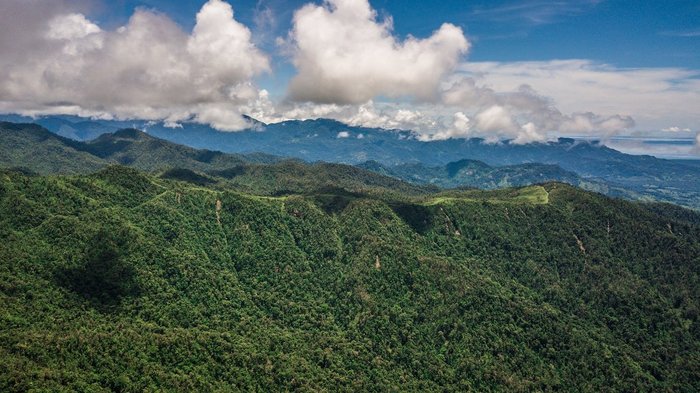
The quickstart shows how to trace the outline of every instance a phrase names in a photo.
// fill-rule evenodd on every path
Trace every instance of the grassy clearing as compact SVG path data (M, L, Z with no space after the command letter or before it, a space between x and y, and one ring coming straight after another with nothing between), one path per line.
M448 204L458 202L476 203L477 202L485 202L497 204L549 204L549 193L541 186L530 186L522 188L490 191L474 190L447 194L438 196L425 200L422 204L426 206L430 206L442 204Z

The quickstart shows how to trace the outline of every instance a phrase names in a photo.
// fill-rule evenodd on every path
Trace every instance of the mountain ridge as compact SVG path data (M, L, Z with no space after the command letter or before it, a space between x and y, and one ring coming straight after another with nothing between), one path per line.
M317 153L322 152L317 161L352 163L362 165L370 156L391 150L392 143L409 150L417 148L436 149L438 155L443 146L451 146L457 153L448 153L459 159L441 164L431 164L415 161L381 165L398 168L402 165L423 165L421 172L444 165L453 166L468 155L472 161L481 161L490 166L503 168L485 170L480 175L484 181L478 182L471 178L456 179L443 176L431 181L403 175L397 172L393 176L422 185L430 184L451 187L473 186L491 188L502 186L532 184L542 181L559 180L611 195L629 198L665 201L700 209L700 178L695 167L688 164L671 162L643 156L629 156L599 145L562 138L559 142L524 146L504 144L488 145L479 140L423 142L401 139L410 133L398 131L384 131L347 127L338 128L342 123L329 120L310 120L302 122L295 121L266 126L265 130L230 133L213 131L204 126L186 129L160 129L154 126L147 129L150 137L169 137L168 142L177 141L185 145L164 145L165 140L149 141L138 151L113 157L115 162L139 167L148 170L163 169L163 162L170 162L172 167L182 166L188 169L206 171L212 165L238 165L240 160L267 162L279 161L284 154L307 161ZM188 140L195 145L209 145L212 141L203 143L194 141L211 133L222 139L216 144L217 150L226 150L226 140L241 142L238 151L252 151L251 146L264 146L274 140L274 147L262 153L228 154L213 151L196 153L182 151ZM117 149L132 143L128 138L114 143L106 133L92 141L83 142L94 147L102 140L107 144L101 147ZM348 129L360 136L360 129L367 134L362 138L337 138L335 134ZM164 156L149 158L148 143ZM202 154L214 161L204 163L195 154ZM430 156L430 152L416 151L408 155ZM349 142L351 150L338 151L334 146L346 146ZM175 157L188 164L176 165ZM501 165L494 165L493 161L505 162ZM397 162L397 158L388 161Z
M612 199L559 183L496 191L456 190L416 195L366 195L325 190L276 196L264 196L160 177L123 166L111 166L89 175L28 176L8 170L0 170L0 312L0 356L0 391L48 390L201 391L221 390L448 391L556 390L573 391L698 390L700 339L698 316L700 215L688 210Z

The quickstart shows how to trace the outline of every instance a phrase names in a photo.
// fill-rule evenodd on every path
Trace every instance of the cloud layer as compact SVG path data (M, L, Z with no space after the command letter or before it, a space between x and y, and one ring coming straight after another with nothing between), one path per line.
M453 80L443 91L442 102L447 106L462 108L470 108L476 113L474 126L462 130L462 137L478 135L494 138L513 138L518 143L546 141L548 133L555 131L559 134L588 134L594 132L599 134L610 135L623 130L632 128L636 122L629 116L616 114L610 115L598 115L590 112L563 114L555 105L553 100L540 94L527 84L521 84L514 90L498 92L491 88L478 85L475 79L467 73L458 73L453 76Z
M25 15L28 23L44 34L36 34L20 48L3 53L2 64L5 73L0 81L0 110L30 113L71 113L88 115L151 119L168 119L172 121L191 119L212 124L223 130L239 129L247 126L240 114L231 109L256 99L259 92L252 86L252 78L270 69L268 58L252 44L250 30L234 19L232 6L220 0L209 0L196 15L196 25L189 35L165 15L143 9L137 9L126 25L112 31L103 30L80 13L70 11L70 7L56 7L51 15ZM27 6L23 0L10 0L4 7L21 10ZM0 26L21 11L0 14Z
M613 116L617 114L632 116L638 124L647 129L661 129L674 127L695 129L700 121L700 72L681 68L649 68L633 69L619 68L586 60L556 60L553 61L500 63L492 62L463 63L459 67L459 71L496 91L514 91L524 84L535 87L540 94L549 98L563 113L594 112L604 116Z
M88 0L3 0L0 5L0 113L57 114L160 120L174 126L185 120L208 124L220 130L233 131L249 127L243 113L268 123L291 119L332 118L357 126L414 130L422 140L480 137L492 142L507 138L516 143L540 142L562 135L594 135L603 137L636 128L663 130L658 132L693 135L700 123L700 72L677 68L624 69L585 60L525 62L466 62L465 56L471 46L460 28L446 22L426 38L396 36L391 17L380 18L367 0L327 0L321 4L308 4L295 11L291 28L280 50L296 68L283 99L272 99L267 91L256 87L256 79L272 70L270 56L256 47L255 42L271 41L263 30L257 36L235 19L231 4L221 0L208 0L198 13L193 31L185 31L167 16L153 10L137 9L125 25L108 31L89 19ZM277 22L270 9L260 9L254 21L259 30ZM564 1L559 11L573 13L578 5ZM491 16L508 14L512 9L489 10Z

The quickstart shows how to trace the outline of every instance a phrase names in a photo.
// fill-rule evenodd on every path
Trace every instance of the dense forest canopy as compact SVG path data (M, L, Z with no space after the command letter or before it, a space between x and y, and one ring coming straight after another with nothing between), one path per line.
M559 183L490 191L467 190L442 192L410 188L400 191L361 180L331 189L315 181L290 181L284 194L261 184L278 182L284 171L241 186L210 184L186 171L153 175L120 166L111 166L89 175L39 175L6 169L0 175L0 287L2 328L0 332L0 391L287 390L328 391L521 391L544 390L595 391L700 390L699 260L700 252L700 216L692 211L661 204L641 204L612 199ZM318 176L312 170L301 178Z

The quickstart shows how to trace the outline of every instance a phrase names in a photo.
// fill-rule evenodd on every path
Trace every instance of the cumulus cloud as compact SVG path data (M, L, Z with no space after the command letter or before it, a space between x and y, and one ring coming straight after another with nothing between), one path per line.
M700 105L700 71L680 68L620 68L587 60L557 60L530 62L467 62L460 65L457 73L473 79L478 84L500 92L516 91L523 84L531 86L541 95L549 98L562 113L592 112L603 118L618 115L622 117L628 116L634 119L639 129L658 130L668 127L669 119L679 128L692 128L700 122L700 113L697 109Z
M351 125L358 126L389 129L414 130L418 132L435 128L435 120L430 112L422 114L421 110L405 108L400 105L390 104L376 105L372 100L366 103L357 107L351 106L338 116L338 119Z
M538 131L535 125L531 122L526 124L521 127L521 132L518 133L517 138L513 139L512 143L517 144L525 144L535 142L543 142L547 139L546 135Z
M91 34L101 32L101 29L96 25L86 19L84 15L76 13L62 15L54 18L49 22L47 38L61 40L72 40L82 38Z
M290 80L286 100L273 101L268 92L255 86L255 78L271 69L269 59L253 43L269 41L269 37L257 36L235 19L231 4L221 0L209 0L201 7L191 33L156 11L137 9L127 24L111 31L89 19L89 0L5 0L0 2L0 65L0 111L27 114L58 114L160 120L173 127L184 121L202 122L221 130L238 130L249 126L242 114L270 123L293 119L330 118L355 126L415 131L420 140L481 137L490 143L507 138L513 143L541 142L560 135L609 135L638 126L669 132L689 132L700 120L700 73L679 68L621 69L584 60L498 63L494 62L461 62L470 45L459 27L445 23L427 38L396 37L391 17L380 18L367 0L327 0L321 4L308 4L296 11L283 49L296 66L297 74ZM260 32L278 23L269 8L258 8L255 25Z
M439 121L440 116L436 115L434 106L425 107L425 112L400 103L382 103L378 104L371 100L361 105L318 104L306 102L302 103L294 102L283 102L275 104L268 100L252 112L257 114L255 118L266 123L275 123L288 120L299 120L325 118L337 120L352 126L356 126L392 130L410 130L420 133L434 131L442 125Z
M473 131L471 119L463 112L455 112L452 117L452 121L433 132L422 133L419 135L419 139L424 141L466 138L473 136Z
M520 84L516 89L508 91L497 91L489 87L479 86L474 78L464 73L456 73L445 86L442 92L442 102L446 105L463 109L470 108L475 114L474 130L469 135L502 138L512 138L519 143L523 143L547 140L547 133L568 134L587 134L593 132L609 135L633 127L635 123L632 117L618 114L610 115L600 115L590 112L563 114L555 105L552 99L540 94L527 84Z
M477 123L476 125L479 130L486 133L493 133L501 131L506 132L512 132L517 129L517 127L508 111L503 107L495 105L477 114L476 119Z
M293 100L343 104L361 104L378 96L391 97L410 97L429 101L435 97L442 78L456 67L460 58L470 46L461 29L451 24L444 24L428 38L420 39L409 37L401 41L394 36L391 18L379 19L367 0L326 0L322 5L308 4L295 13L290 37L293 48L293 60L298 72L289 85L289 94Z
M241 108L259 98L260 93L251 83L252 78L270 69L268 58L253 45L249 29L235 20L232 7L222 0L208 0L198 13L193 31L189 34L164 14L138 8L126 24L113 31L105 31L80 12L74 12L70 5L50 6L48 1L9 0L5 6L15 12L0 13L0 27L19 13L42 34L34 34L20 47L11 47L3 54L1 62L5 74L0 82L0 111L34 114L67 113L106 117L153 119L164 119L170 123L187 120L209 123L222 130L238 130L248 125L241 116ZM45 4L50 8L51 14L26 12L25 8L36 8ZM14 38L3 34L3 42ZM3 49L9 45L0 44Z
M629 114L608 111L598 114L581 105L567 114L558 108L554 99L540 93L525 82L502 90L484 81L490 67L483 67L477 72L470 68L470 63L462 63L455 72L455 62L469 47L461 31L452 30L453 26L445 25L430 38L421 41L411 37L400 43L392 34L391 18L380 22L366 0L330 0L321 5L307 5L295 13L293 30L290 35L294 63L299 71L288 87L294 109L285 111L283 117L297 118L309 113L309 101L314 112L310 117L318 117L320 113L352 125L382 128L415 130L423 141L455 138L482 137L489 141L509 139L516 143L540 142L561 134L584 135L594 133L605 136L635 127L635 122ZM398 100L375 104L376 97L393 98ZM431 65L424 68L415 58L428 59ZM446 27L455 34L442 34ZM321 103L321 112L312 103ZM406 97L419 99L406 103ZM401 107L395 104L402 101L405 105Z

